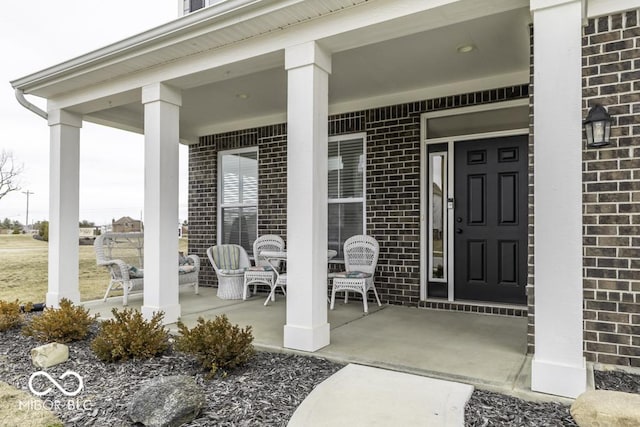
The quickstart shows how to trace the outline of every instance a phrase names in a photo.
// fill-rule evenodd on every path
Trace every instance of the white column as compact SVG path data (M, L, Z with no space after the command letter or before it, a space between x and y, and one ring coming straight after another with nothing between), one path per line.
M164 311L164 324L175 323L180 316L178 281L178 244L177 227L178 223L179 123L179 115L181 103L181 92L160 82L142 87L142 102L144 106L145 157L144 231L145 237L144 260L144 297L142 311L145 318L150 319L154 312Z
M314 41L285 49L285 67L288 72L288 122L287 165L288 169L287 190L288 195L287 212L287 285L286 324L284 328L284 347L309 351L315 351L329 344L329 325L327 321L327 203L328 185L327 181L328 131L328 77L331 70L331 59Z
M62 110L57 109L48 111L48 123L50 127L50 155L49 234L48 275L48 291L46 297L46 306L59 307L59 299L66 298L76 303L80 303L79 278L79 183L80 129L82 125L82 117L78 115Z
M535 353L532 366L532 390L567 397L575 397L586 390L586 369L583 355L582 206L582 167L581 64L582 0L531 0L534 30L534 88L535 240Z

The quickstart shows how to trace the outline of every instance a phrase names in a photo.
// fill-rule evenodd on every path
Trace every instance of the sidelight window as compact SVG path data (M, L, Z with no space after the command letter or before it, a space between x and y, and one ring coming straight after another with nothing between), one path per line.
M433 152L429 154L429 168L428 191L429 208L428 223L428 246L429 250L428 263L429 281L438 282L446 282L447 278L447 237L446 233L447 227L447 152Z

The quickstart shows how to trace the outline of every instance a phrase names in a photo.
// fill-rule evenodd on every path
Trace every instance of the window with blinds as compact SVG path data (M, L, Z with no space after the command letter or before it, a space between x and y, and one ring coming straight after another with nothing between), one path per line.
M252 255L252 245L257 236L258 188L258 153L256 148L227 151L219 153L219 181L218 244L230 243L238 244L244 247L248 253Z
M365 155L365 135L346 135L329 139L328 154L328 247L338 252L337 259L343 259L343 245L346 239L356 234L365 234L365 170L366 166Z

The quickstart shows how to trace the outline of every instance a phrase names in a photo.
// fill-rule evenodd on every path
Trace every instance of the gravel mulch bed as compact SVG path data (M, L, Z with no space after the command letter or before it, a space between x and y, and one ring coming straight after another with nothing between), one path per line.
M127 406L132 395L140 388L145 380L158 377L180 374L193 376L204 389L206 396L206 406L203 412L187 426L285 426L296 408L315 386L340 369L341 365L321 359L294 355L258 352L246 366L229 372L226 378L207 379L194 357L183 353L170 351L161 357L143 361L130 361L122 363L102 363L91 351L89 344L97 329L94 325L91 337L84 341L69 343L70 360L66 363L48 368L47 372L57 379L67 370L72 370L83 376L84 390L75 398L66 397L48 382L34 383L40 391L52 386L54 392L46 397L51 401L59 401L67 406L53 410L62 420L65 426L132 426L127 414ZM0 333L0 380L28 392L28 382L30 375L39 369L32 366L29 354L31 349L42 344L34 339L23 336L18 329ZM77 380L68 378L61 382L67 390L77 389Z
M556 402L531 402L509 396L482 390L475 390L465 408L465 425L469 427L502 426L534 427L547 426L577 426L569 412L569 407Z
M131 426L127 414L127 406L132 395L141 388L143 381L157 377L180 374L192 376L204 389L206 396L206 407L198 417L186 426L285 426L297 407L315 386L339 370L342 365L317 358L275 353L258 352L246 366L230 372L226 378L208 379L192 356L171 350L161 357L143 361L132 361L121 363L102 363L91 351L88 344L98 330L95 324L87 340L68 344L71 358L68 362L47 369L53 378L59 378L66 370L73 370L84 378L84 391L75 398L68 398L54 387L47 399L67 403L67 406L53 409L66 426ZM493 392L475 390L465 408L465 425L470 427L489 426L577 426L569 414L569 407L557 403L531 402ZM32 366L29 354L31 349L42 344L33 338L23 336L18 329L0 333L0 380L26 391L30 375L38 370ZM640 393L640 376L614 371L595 371L596 388ZM71 378L61 383L69 390L77 387L77 380ZM52 385L38 380L35 383L40 391Z
M640 394L640 375L636 375L618 371L595 371L594 373L596 389L620 391L623 392Z
M465 425L470 427L489 426L577 426L569 412L569 407L558 403L549 403L530 402L496 393L479 390L475 390L465 409ZM636 375L618 371L594 371L596 389L611 390L640 394L640 375Z

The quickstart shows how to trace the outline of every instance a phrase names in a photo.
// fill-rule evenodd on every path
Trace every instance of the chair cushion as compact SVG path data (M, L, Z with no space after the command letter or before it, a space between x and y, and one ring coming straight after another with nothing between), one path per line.
M244 269L225 269L219 270L219 273L225 275L243 275L246 269L242 268Z
M231 245L217 245L213 251L213 257L216 264L219 270L237 270L239 267L240 251L238 247Z
M196 269L195 265L186 264L184 265L179 266L179 274L184 274L194 272Z
M274 267L270 266L253 266L246 268L246 271L265 272L270 272L274 271Z
M129 269L129 277L130 279L139 278L143 278L144 276L143 269L139 268L137 268L134 266L130 266Z
M360 278L367 278L372 277L371 273L356 271L346 271L342 272L331 273L327 276L330 278L351 278L355 279Z

